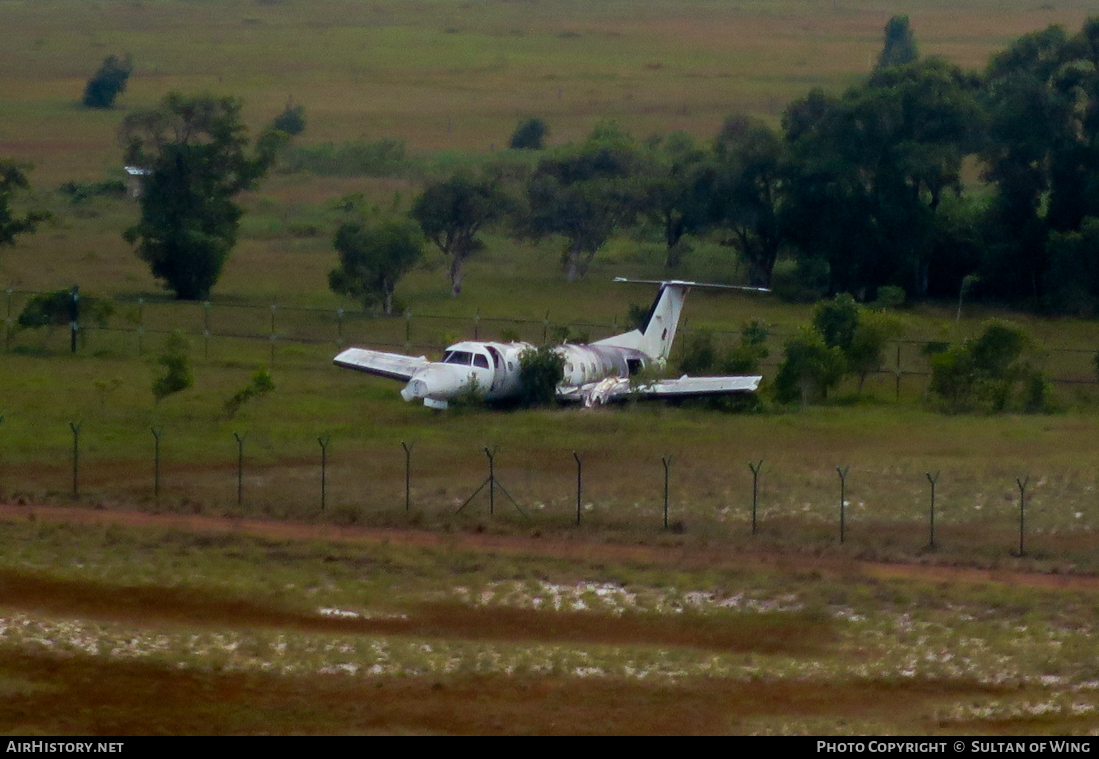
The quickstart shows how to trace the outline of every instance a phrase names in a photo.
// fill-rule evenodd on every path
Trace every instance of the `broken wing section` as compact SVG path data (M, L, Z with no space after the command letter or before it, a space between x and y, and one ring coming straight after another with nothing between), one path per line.
M333 360L336 365L342 367L401 381L407 381L419 370L427 366L429 362L424 356L416 357L358 348L350 348L339 353Z
M588 407L633 397L652 399L664 399L722 395L757 391L762 376L734 376L692 377L684 376L677 379L664 379L631 388L628 378L613 377L596 382L579 385L558 387L557 400L572 402L581 402Z

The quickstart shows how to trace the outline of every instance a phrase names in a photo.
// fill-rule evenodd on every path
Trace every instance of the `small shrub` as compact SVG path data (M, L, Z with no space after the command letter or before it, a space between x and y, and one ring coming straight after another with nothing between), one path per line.
M485 405L485 390L481 385L476 376L471 375L468 382L462 386L458 393L448 401L449 407L455 409L470 409L483 408Z
M165 344L164 352L157 360L157 364L165 368L163 373L153 379L152 391L157 404L167 396L189 388L193 385L193 374L191 370L188 353L189 345L185 337L180 332L176 331L169 336Z
M875 309L880 310L886 310L899 308L904 305L906 298L906 293L904 289L898 286L886 285L878 288L876 301L872 304Z
M65 197L71 204L76 205L82 204L95 197L123 198L126 194L126 184L119 180L108 180L103 182L83 183L69 181L62 184L58 189L59 193Z
M846 370L846 363L842 350L837 346L829 346L815 329L803 328L800 333L785 343L785 358L774 381L774 396L780 403L789 404L799 400L803 407L811 400L827 397L827 392L838 384Z
M790 303L812 303L818 301L827 292L830 273L828 262L817 259L807 259L796 262L779 261L774 268L771 281L771 289L780 300Z
M714 371L718 361L717 351L714 344L714 337L712 332L708 330L697 330L684 335L681 341L681 353L679 363L680 372L690 375L703 375Z
M556 389L564 377L565 358L558 353L555 347L547 345L542 347L529 349L520 354L520 367L521 403L527 407L552 404L556 397Z
M86 107L104 109L113 107L114 102L119 94L125 91L128 79L133 69L131 54L127 54L121 59L114 55L110 55L105 59L97 72L87 82L83 98L83 103Z
M226 401L224 407L227 417L232 420L246 402L254 398L268 394L276 388L269 370L260 368L251 378L251 382Z
M46 327L68 326L73 319L74 298L72 290L59 290L49 293L37 294L28 301L16 322L18 329L34 329ZM75 300L76 318L79 323L92 323L101 328L106 327L115 310L114 302L94 297L81 295Z
M280 131L293 136L299 135L304 131L306 124L304 113L305 111L304 106L288 103L284 110L274 118L271 125L273 129Z
M947 412L954 413L983 409L997 413L1009 410L1014 405L1030 413L1049 410L1049 379L1032 364L1028 354L1033 353L1033 344L1024 330L1008 322L993 320L985 324L985 330L979 337L951 347L931 358L932 375L930 390ZM1017 397L1017 405L1011 402Z
M548 128L545 122L539 118L533 117L527 119L519 124L512 136L509 143L510 149L521 149L540 150L544 148L545 140L548 133Z

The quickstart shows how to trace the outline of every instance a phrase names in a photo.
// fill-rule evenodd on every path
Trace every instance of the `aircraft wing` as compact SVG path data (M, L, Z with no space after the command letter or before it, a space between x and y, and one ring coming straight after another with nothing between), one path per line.
M338 354L333 360L335 364L342 367L397 380L408 381L414 373L429 363L425 356L416 357L358 348L349 348Z
M654 399L721 395L756 391L762 376L736 376L692 377L684 376L677 379L664 379L631 388L628 378L610 378L582 385L558 387L557 398L562 401L583 402L586 407L625 399L631 396Z

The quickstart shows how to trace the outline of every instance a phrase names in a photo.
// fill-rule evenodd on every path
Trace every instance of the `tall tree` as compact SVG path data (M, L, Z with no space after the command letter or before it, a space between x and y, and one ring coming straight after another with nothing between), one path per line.
M87 83L83 97L83 103L86 107L103 109L112 107L118 95L125 91L133 66L132 57L128 53L121 59L114 55L109 55L103 62L101 66Z
M715 223L730 230L733 236L727 242L738 251L747 263L749 284L759 287L769 287L774 266L785 238L781 214L784 189L784 174L788 148L779 135L764 124L742 116L733 116L726 120L715 142L716 168L712 206Z
M894 16L889 19L884 29L884 43L875 70L877 70L914 63L918 58L918 50L914 34L909 25L909 18L905 16Z
M640 163L637 144L612 122L598 126L584 143L565 147L540 161L527 186L528 208L520 222L521 229L527 236L537 239L560 234L566 241L562 262L568 281L574 281L586 274L595 256L614 230L633 220L641 207L642 193L637 177Z
M987 168L985 177L996 187L988 218L987 252L982 269L982 287L1000 297L1060 308L1064 266L1054 273L1053 250L1068 251L1061 241L1052 242L1051 235L1078 232L1088 217L1099 217L1099 19L1088 19L1079 32L1071 37L1057 25L1025 36L993 58L986 73L985 102L990 121L989 138L983 154ZM1046 286L1055 279L1059 284L1052 288Z
M642 156L640 186L642 207L650 222L661 229L666 245L665 267L673 270L681 263L684 247L680 244L685 235L698 232L707 226L712 185L712 171L708 164L706 152L686 133L676 132L666 137L656 137L648 141Z
M334 244L339 256L339 266L328 274L330 286L334 292L356 298L367 308L381 304L384 314L392 314L394 293L397 282L420 261L423 250L423 240L415 223L409 220L390 220L372 224L366 218L343 224L335 235Z
M191 96L171 92L156 109L132 113L123 120L121 134L129 163L148 168L141 201L141 222L125 231L126 240L137 245L138 255L180 300L205 299L217 280L235 242L242 210L233 200L241 191L253 188L265 174L286 134L268 130L252 145L240 116L240 102L232 97Z
M804 256L824 257L830 267L832 290L873 295L873 289L885 284L900 285L919 296L926 293L939 205L946 190L960 191L960 174L963 156L974 150L973 131L982 123L975 98L977 84L973 77L939 59L930 58L908 66L884 69L836 99L816 93L790 107L784 124L793 155L786 208L786 228Z
M542 150L545 145L545 139L549 132L548 127L543 119L536 117L530 117L521 122L517 127L509 142L509 148L517 150Z
M477 178L465 173L458 173L446 180L429 184L413 205L412 216L419 224L425 236L435 244L447 259L452 296L457 297L461 292L464 260L482 248L483 244L478 235L487 226L503 218L510 208L509 199L496 178L487 174Z
M12 201L17 194L30 188L26 173L31 167L6 159L0 159L0 247L13 245L18 235L33 232L39 223L49 218L50 214L42 210L31 210L23 214L16 213L12 207Z

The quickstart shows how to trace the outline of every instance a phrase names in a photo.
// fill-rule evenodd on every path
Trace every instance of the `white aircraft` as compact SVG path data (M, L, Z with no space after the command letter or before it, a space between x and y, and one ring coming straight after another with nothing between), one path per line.
M691 287L711 287L769 293L767 289L677 281L628 280L616 277L615 282L637 282L661 286L642 327L586 345L562 344L555 349L564 360L564 376L557 388L557 399L592 406L629 397L676 398L754 392L762 378L758 376L688 377L656 380L631 387L630 378L648 365L664 366L669 356L686 294ZM447 347L441 361L352 347L333 358L338 366L407 382L400 395L407 401L422 399L424 405L433 409L447 409L448 401L474 388L488 401L502 401L520 396L520 356L535 347L525 342L487 342L463 341Z

